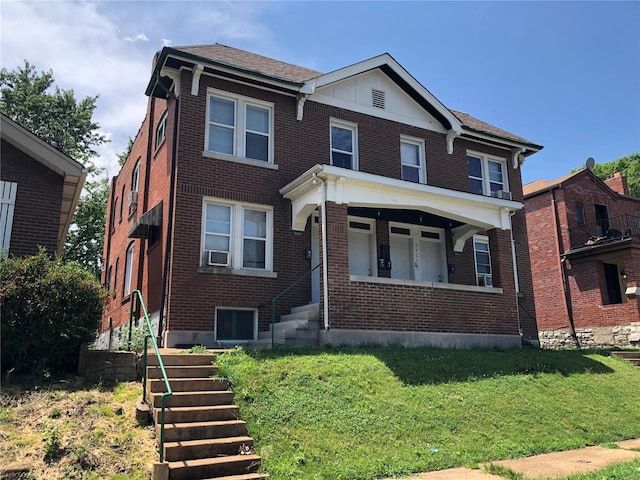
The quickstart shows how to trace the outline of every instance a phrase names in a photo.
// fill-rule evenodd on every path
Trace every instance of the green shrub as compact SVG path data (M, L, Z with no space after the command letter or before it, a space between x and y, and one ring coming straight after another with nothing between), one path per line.
M33 257L0 259L0 299L2 366L3 371L29 372L70 371L76 368L81 344L93 340L100 321L106 293L96 279L75 262L65 263L59 259L50 259L43 249Z

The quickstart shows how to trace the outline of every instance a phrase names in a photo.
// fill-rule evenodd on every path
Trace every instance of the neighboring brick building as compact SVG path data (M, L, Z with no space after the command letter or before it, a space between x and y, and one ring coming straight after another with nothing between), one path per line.
M275 305L279 317L294 307L317 302L320 312L319 343L341 344L366 342L452 346L521 346L521 335L537 343L536 322L517 306L534 311L519 165L542 147L462 113L447 109L387 53L326 74L217 44L205 46L165 48L156 56L146 95L150 96L146 117L120 174L111 182L103 280L114 293L103 318L101 343L105 345L109 330L125 323L129 312L129 291L140 289L166 346L255 340L260 332L269 331L271 300L319 264L317 269L291 288Z
M1 150L0 173L0 249L4 255L21 256L37 254L39 246L45 247L50 254L61 254L64 243L87 173L83 166L34 134L0 113Z
M526 219L528 234L538 327L541 345L554 348L582 346L586 347L636 344L640 343L640 305L636 296L640 282L640 198L629 196L625 178L618 173L604 182L597 178L588 168L553 181L538 180L524 186Z

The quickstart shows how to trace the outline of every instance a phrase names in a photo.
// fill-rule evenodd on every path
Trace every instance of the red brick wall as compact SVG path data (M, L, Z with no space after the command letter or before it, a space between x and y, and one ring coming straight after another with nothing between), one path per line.
M191 95L191 73L183 71L181 80L182 90L178 100L179 118L176 156L177 178L167 311L167 328L171 330L212 330L216 306L259 308L259 329L266 329L270 320L270 300L312 267L303 255L310 245L310 227L298 235L291 230L291 205L277 191L316 164L330 163L329 125L332 117L358 124L359 170L393 178L401 178L400 134L426 139L427 184L462 191L468 191L466 148L504 157L510 165L509 151L457 139L453 155L446 154L445 135L308 101L304 107L304 120L296 121L296 101L294 97L254 88L203 75L200 80L200 90L197 96ZM203 196L272 206L274 223L273 268L277 278L201 273L208 269L199 269ZM278 170L204 157L207 88L214 88L274 103L274 157ZM433 290L397 287L408 291L414 304L427 301L446 321L439 324L443 330L453 321L452 331L487 331L517 334L517 313L509 231L491 232L492 260L505 293L501 295ZM338 296L332 315L337 315L337 322L356 322L355 318L340 313L349 308L346 293L335 290L348 276L346 206L341 206L340 222L330 223L332 243L344 236L345 243L330 252L330 293ZM148 209L161 199L164 203L163 222L167 229L171 160L166 146L165 151L151 157L150 166ZM450 282L475 285L473 245L469 240L462 254L453 254L449 232L446 241L448 261L457 267L449 278ZM162 245L152 248L142 264L142 289L151 300L157 290L167 238L163 237ZM310 281L303 281L277 303L277 316L288 312L290 307L307 303L311 297ZM112 236L111 263L120 255L120 285L123 281L127 225ZM152 113L151 107L134 145L135 152L145 149L149 117L158 122L162 109L158 105ZM118 178L112 195L118 195L123 181L130 177L130 170L138 154L133 151ZM515 199L522 199L520 172L509 167L509 183ZM472 320L460 317L459 304L481 303L480 314ZM389 244L387 222L378 222L376 229L378 245ZM167 145L172 144L174 102L170 100ZM126 306L117 294L113 312ZM351 284L348 291L359 298L359 286ZM366 286L381 293L381 286ZM519 258L527 255L524 249L518 252ZM448 304L433 307L440 300ZM500 254L499 248L507 248L506 253ZM523 242L519 233L516 242Z
M8 142L2 140L2 165L0 169L1 180L11 182L18 182L9 250L9 255L20 256L37 254L39 245L45 247L50 254L54 254L57 248L60 214L64 181L63 177L35 160Z
M538 327L540 331L550 331L571 328L565 301L559 252L563 253L570 248L569 229L579 227L576 216L576 204L584 205L585 221L588 225L596 222L594 204L607 205L610 218L630 214L630 221L636 221L636 211L640 210L640 200L629 197L622 197L610 191L589 172L585 171L563 184L561 189L541 193L526 200L526 218L532 265L532 271ZM632 244L627 243L619 247L594 250L589 257L571 256L565 260L574 324L576 329L624 325L639 320L637 300L632 299L621 304L608 305L607 293L603 262L620 264L628 274L626 285L633 285L640 280L640 260L634 240ZM555 195L561 234L557 243L553 221L553 199ZM625 283L621 289L624 297Z

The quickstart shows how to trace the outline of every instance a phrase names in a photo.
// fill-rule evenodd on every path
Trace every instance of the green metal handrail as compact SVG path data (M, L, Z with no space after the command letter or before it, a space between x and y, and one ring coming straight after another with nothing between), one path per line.
M134 299L136 296L143 310L145 323L149 332L145 335L144 342L144 354L143 383L143 402L147 403L147 361L148 339L151 338L158 362L160 368L162 373L166 388L166 392L162 394L161 401L161 407L159 455L159 459L160 463L164 462L164 437L165 415L165 399L173 394L155 336L153 334L153 330L149 316L140 291L135 289L131 294L130 299L129 335L128 342L129 350L131 346L131 336L134 313Z
M280 298L286 293L314 271L319 268L320 263L300 277L279 294L274 297L271 301L272 308L271 309L271 348L274 349L274 336L275 328L274 330L275 318L275 305L276 301Z

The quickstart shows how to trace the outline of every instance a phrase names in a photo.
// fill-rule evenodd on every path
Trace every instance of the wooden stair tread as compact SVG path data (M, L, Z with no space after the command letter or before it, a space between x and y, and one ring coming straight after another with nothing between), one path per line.
M250 474L245 474L229 476L211 478L207 479L202 480L260 480L269 478L268 474L262 473L248 473Z
M169 429L182 428L200 427L219 426L237 424L245 424L246 422L242 420L221 420L219 421L196 422L176 423L165 423L165 430Z
M251 461L260 462L261 457L252 453L247 455L232 455L221 457L198 459L168 462L169 469L183 468L212 465L222 464L234 462L240 462Z
M242 442L247 443L253 443L253 438L246 436L239 436L237 437L224 437L208 439L192 440L177 441L167 442L164 443L165 448L178 447L184 447L197 445L201 445L231 443L238 443Z

